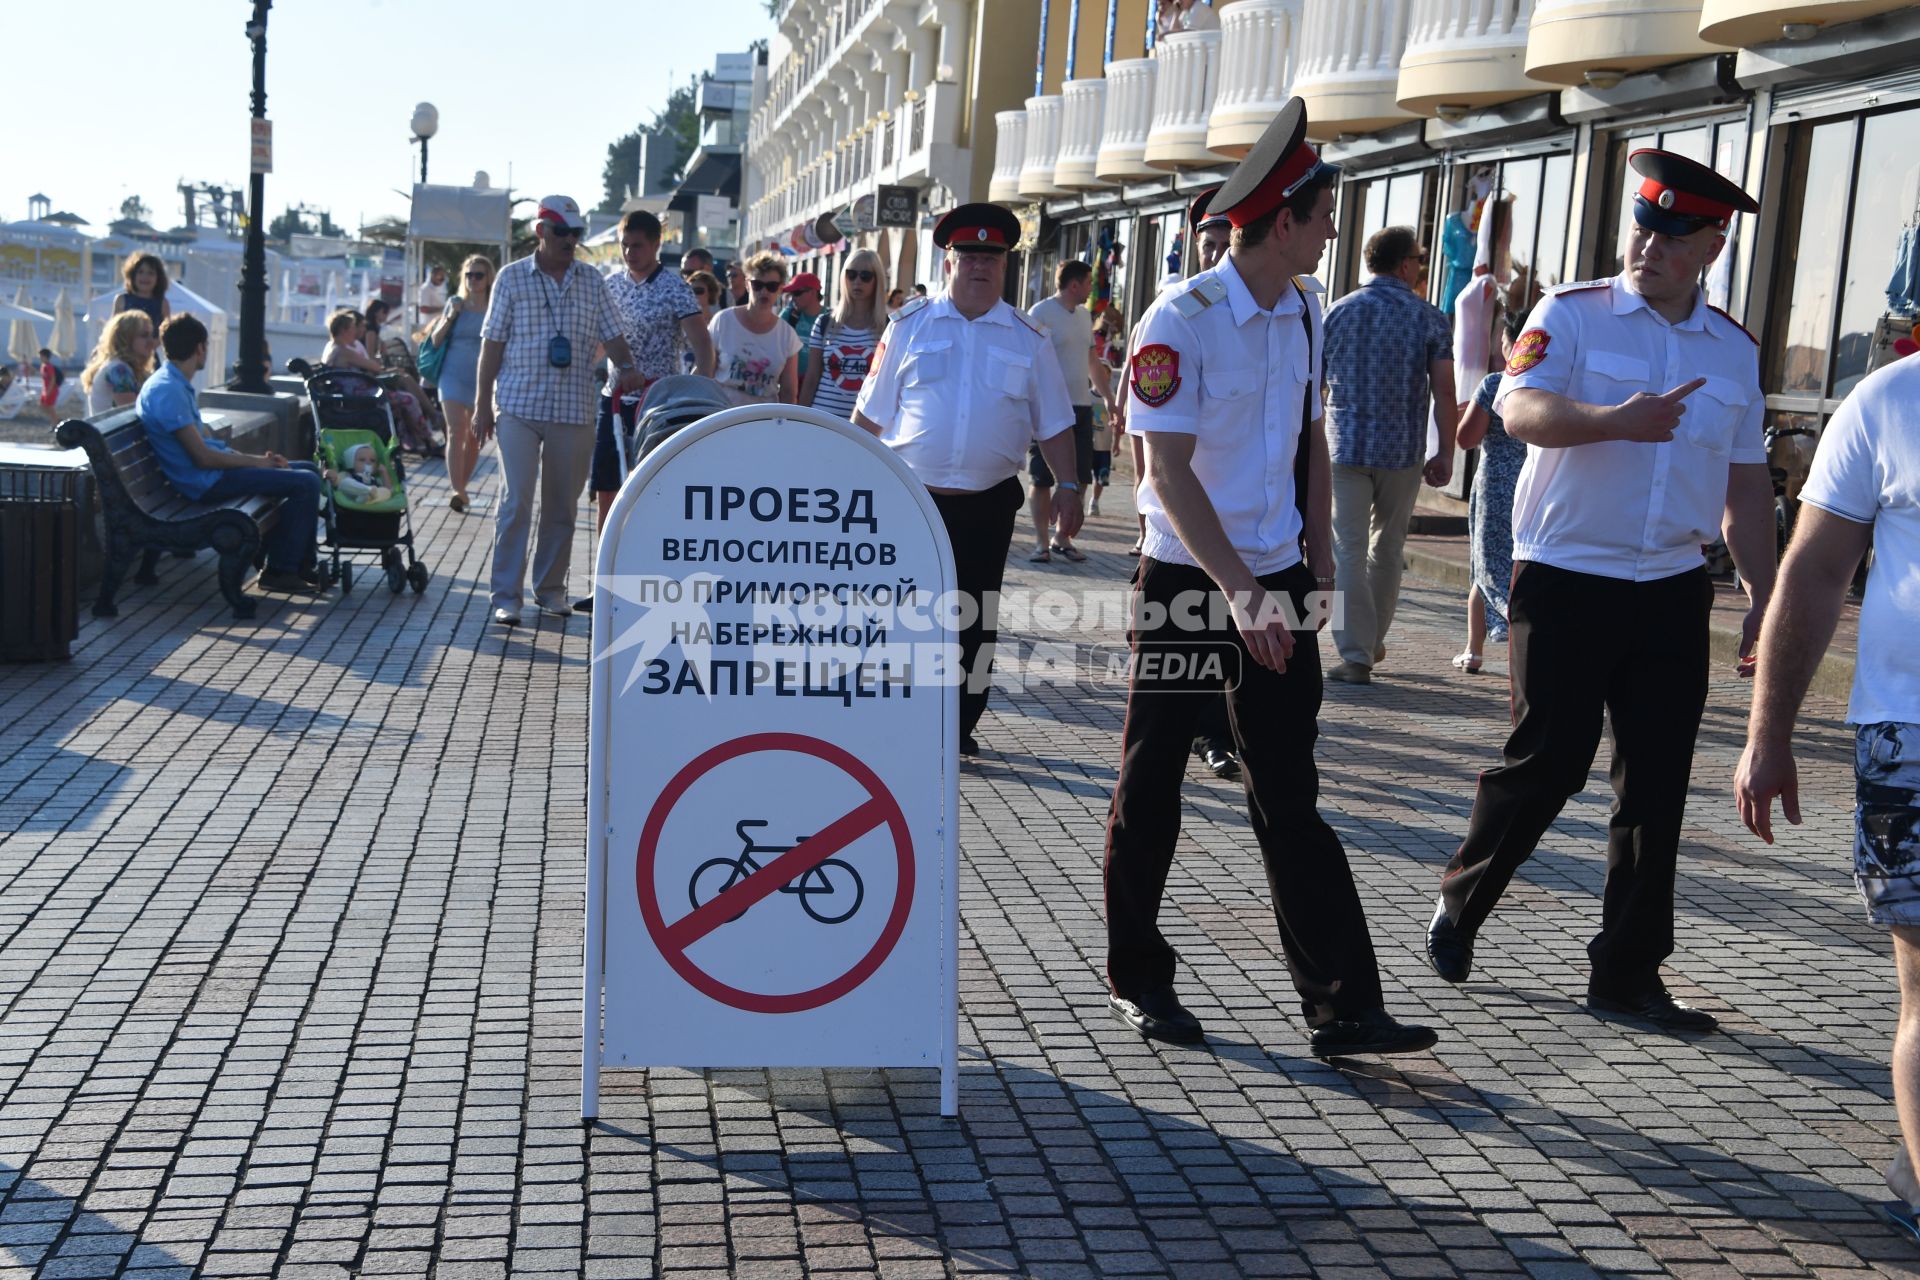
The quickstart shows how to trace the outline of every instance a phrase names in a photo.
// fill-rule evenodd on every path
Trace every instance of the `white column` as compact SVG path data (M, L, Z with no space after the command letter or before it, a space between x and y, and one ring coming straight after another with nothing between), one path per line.
M1096 160L1100 148L1107 84L1105 79L1096 78L1068 81L1062 87L1063 102L1060 147L1054 173L1055 185L1069 189L1091 189L1106 186L1096 175Z
M1245 156L1289 98L1293 79L1301 0L1241 0L1222 9L1219 84L1209 119L1206 143L1209 150L1228 156Z
M1162 170L1219 164L1223 159L1206 147L1208 123L1215 93L1222 36L1219 30L1177 32L1156 44L1155 56L1160 65L1156 77L1154 114L1145 149L1146 163Z
M1106 66L1107 89L1101 140L1095 163L1096 177L1111 181L1156 176L1158 171L1143 161L1152 118L1158 60L1150 57L1116 61Z

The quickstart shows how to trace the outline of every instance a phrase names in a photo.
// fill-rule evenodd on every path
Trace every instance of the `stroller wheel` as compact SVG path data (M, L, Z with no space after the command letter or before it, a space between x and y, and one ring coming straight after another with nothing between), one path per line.
M430 579L430 572L424 564L416 561L407 571L407 581L417 595L424 592Z
M383 566L390 591L398 595L406 586L406 568L397 551L390 548L383 556Z
M343 594L350 593L353 587L353 577L350 563L341 563L339 570L339 583Z

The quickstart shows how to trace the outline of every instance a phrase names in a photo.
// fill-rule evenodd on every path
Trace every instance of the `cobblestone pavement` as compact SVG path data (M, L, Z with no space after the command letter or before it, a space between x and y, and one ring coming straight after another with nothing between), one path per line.
M119 620L89 623L71 664L0 669L0 1276L1039 1275L1806 1274L1908 1269L1918 1254L1871 1215L1894 1130L1885 1066L1895 995L1884 939L1865 924L1847 874L1850 784L1840 706L1818 701L1803 746L1808 821L1769 851L1742 832L1728 791L1746 696L1734 679L1716 680L1697 764L1682 867L1677 992L1721 1014L1726 1034L1681 1041L1592 1016L1580 1005L1602 867L1604 784L1571 807L1482 937L1476 982L1452 989L1428 973L1419 948L1441 865L1464 826L1476 770L1495 759L1507 708L1500 662L1477 678L1449 670L1463 611L1452 594L1414 580L1375 685L1331 688L1323 721L1325 807L1352 853L1396 1012L1443 1028L1431 1056L1327 1065L1307 1058L1238 789L1193 772L1166 918L1184 958L1182 988L1214 1033L1204 1050L1150 1047L1113 1020L1102 1004L1100 862L1123 700L1115 688L1002 696L982 729L987 755L963 772L962 1118L937 1116L937 1082L928 1072L770 1071L610 1073L597 1129L577 1120L587 625L548 619L504 635L485 620L491 462L477 517L447 515L434 471L416 488L432 587L418 599L366 585L332 606L268 605L251 625L226 617L207 561L165 563L161 585L129 593ZM1015 566L1014 582L1047 586L1122 579L1131 521L1109 511L1085 565Z

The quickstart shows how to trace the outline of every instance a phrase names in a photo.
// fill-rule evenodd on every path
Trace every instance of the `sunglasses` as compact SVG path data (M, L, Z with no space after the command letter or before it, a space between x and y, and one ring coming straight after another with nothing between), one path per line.
M752 289L756 292L775 293L783 287L781 282L775 281L753 280Z
M464 278L470 280L475 280L487 278L487 272L479 269L474 271L468 271L464 273Z
M548 222L549 232L550 237L569 238L574 238L584 234L584 228L576 228L564 224Z
M849 280L864 283L871 283L878 277L874 271L865 269L853 269L849 268L844 273L845 278Z

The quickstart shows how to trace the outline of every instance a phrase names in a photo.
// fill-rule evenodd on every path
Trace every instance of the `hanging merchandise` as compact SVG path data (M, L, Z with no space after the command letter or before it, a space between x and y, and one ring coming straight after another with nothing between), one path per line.
M1097 240L1094 264L1094 285L1089 304L1090 310L1097 315L1113 304L1113 284L1122 266L1122 245L1116 240L1111 224L1102 224Z

